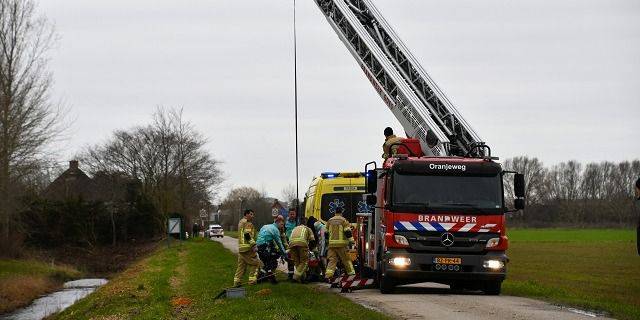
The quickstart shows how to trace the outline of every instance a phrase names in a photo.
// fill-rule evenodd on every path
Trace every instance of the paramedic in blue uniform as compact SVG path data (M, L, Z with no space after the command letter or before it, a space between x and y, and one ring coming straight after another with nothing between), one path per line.
M273 224L264 225L259 231L256 242L258 255L264 266L264 270L260 270L260 279L267 279L273 283L277 283L275 276L278 263L277 260L286 256L286 248L285 248L281 238L280 229L284 227L284 219L282 216L278 216Z

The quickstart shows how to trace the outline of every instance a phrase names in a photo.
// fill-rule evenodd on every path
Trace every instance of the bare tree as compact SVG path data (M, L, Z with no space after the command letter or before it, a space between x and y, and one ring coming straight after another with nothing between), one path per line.
M618 186L617 189L626 197L632 197L634 194L634 183L636 179L640 176L640 160L635 160L631 162L626 161L619 163L618 167L620 174L619 180L617 182Z
M11 188L21 184L23 178L37 168L47 144L60 133L62 113L58 107L50 102L49 95L52 77L47 67L48 60L47 53L54 41L54 30L45 18L36 16L34 2L29 0L0 0L0 214L2 229L2 243L8 243L14 219L14 213L17 209L16 192Z
M113 137L104 144L86 149L79 158L89 167L89 172L94 174L100 172L123 173L141 183L142 191L154 204L161 214L156 222L161 226L170 212L179 212L187 216L196 216L201 208L211 203L223 179L219 166L219 162L204 150L206 141L188 122L184 121L181 110L159 108L154 115L152 125L115 132Z
M582 164L574 160L572 160L565 163L561 163L559 166L560 173L562 185L562 193L564 199L571 200L577 200L581 193L579 189L582 179L581 175L582 171Z
M284 200L290 207L295 206L297 199L296 187L292 184L289 184L281 190L281 194Z
M635 219L631 200L633 196L633 183L640 173L640 161L634 160L615 163L606 161L597 163L588 163L584 165L576 161L563 162L549 169L537 170L542 177L541 187L533 194L529 194L529 200L527 212L531 212L537 219L524 219L528 225L551 226L560 224L574 226L627 226ZM526 173L533 168L542 166L524 166L532 161L523 157L506 160L505 166L527 174L527 181L536 181ZM533 186L529 183L527 190Z
M575 202L580 198L582 193L580 189L582 182L582 164L574 160L570 161L561 163L553 167L549 173L547 181L550 193L555 201L558 212L558 219L567 222L574 223L580 220L580 210Z
M224 218L224 224L228 227L236 226L242 214L242 211L249 208L254 210L256 215L254 219L254 225L259 226L263 224L272 222L271 213L271 203L267 201L261 192L254 188L245 186L232 189L221 203L221 207L226 214Z
M519 156L513 158L507 159L504 164L505 169L515 171L524 174L526 183L525 184L525 200L527 205L540 203L543 196L544 185L543 184L546 171L542 163L535 157L531 158L526 156ZM511 179L506 179L505 181L507 185L506 191L511 199L514 199L512 183Z
M585 169L582 175L580 193L582 199L603 199L603 191L607 178L608 178L603 171L603 166L598 163L590 163L585 166Z

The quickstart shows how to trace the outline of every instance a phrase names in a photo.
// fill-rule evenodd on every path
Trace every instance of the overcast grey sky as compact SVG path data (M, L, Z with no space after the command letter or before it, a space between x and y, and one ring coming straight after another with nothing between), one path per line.
M295 183L293 117L292 0L123 1L41 0L39 10L55 23L60 39L50 58L55 80L53 97L64 102L75 119L61 148L65 162L84 146L104 141L113 130L147 123L156 106L184 107L184 116L209 138L208 149L222 162L227 178L225 189L249 184L278 198L286 185ZM549 165L572 159L583 161L618 161L640 157L640 0L573 1L507 0L476 1L377 0L376 5L414 54L480 136L493 148L494 154L504 158L520 155L536 156ZM383 127L390 126L402 133L399 123L387 109L312 0L298 0L298 13L301 198L313 176L323 171L361 170L365 162L380 159Z

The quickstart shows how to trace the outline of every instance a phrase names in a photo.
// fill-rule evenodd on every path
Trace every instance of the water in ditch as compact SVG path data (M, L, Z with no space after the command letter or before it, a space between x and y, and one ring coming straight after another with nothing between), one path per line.
M31 305L4 316L0 317L1 320L40 320L48 316L61 311L70 306L77 301L85 297L94 291L99 287L107 283L107 279L82 279L73 281L66 282L62 290L52 293L34 300Z

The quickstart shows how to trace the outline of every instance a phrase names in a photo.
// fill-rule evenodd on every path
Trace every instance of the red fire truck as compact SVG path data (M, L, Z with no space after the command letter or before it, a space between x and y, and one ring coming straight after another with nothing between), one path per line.
M505 213L511 211L505 203L503 185L506 172L490 157L438 157L410 156L406 154L399 154L385 161L382 168L367 169L367 203L376 207L373 213L359 213L357 232L357 247L359 251L359 269L362 276L376 279L382 293L391 293L396 285L423 282L436 282L450 285L452 289L478 289L493 295L500 293L501 285L506 276L508 239L506 234ZM523 209L524 180L521 174L514 175L515 209ZM419 143L406 139L408 150L410 145L419 148ZM421 151L413 149L416 154Z
M396 155L384 161L381 168L377 168L375 162L367 164L367 203L375 207L374 211L360 213L357 242L359 275L338 280L343 289L352 288L355 283L368 284L375 279L383 293L391 292L396 285L429 281L445 283L459 289L465 288L480 289L489 294L499 294L506 272L508 239L506 235L505 214L510 211L522 209L524 205L524 180L522 175L502 170L497 158L491 156L491 150L476 133L416 59L370 0L315 0L330 25L347 48L377 92L411 139L405 139L397 148ZM514 208L509 210L504 194L505 174L514 174Z

